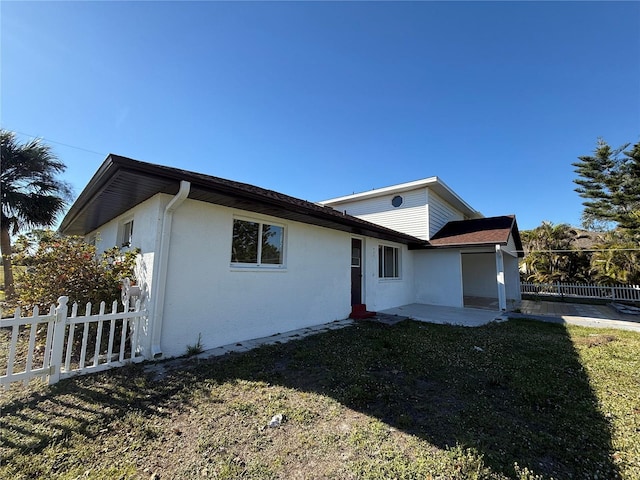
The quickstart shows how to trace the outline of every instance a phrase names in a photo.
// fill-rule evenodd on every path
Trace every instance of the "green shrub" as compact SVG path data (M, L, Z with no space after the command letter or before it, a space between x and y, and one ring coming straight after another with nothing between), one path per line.
M62 237L51 232L39 233L35 246L30 244L28 239L22 238L22 247L15 255L15 264L27 267L17 271L16 280L17 302L10 307L20 306L26 311L30 312L36 304L42 310L57 302L58 297L65 295L69 297L69 304L77 302L83 310L86 303L91 302L95 311L103 300L109 306L115 300L120 300L121 281L126 277L133 279L138 249L122 251L116 246L97 256L95 246L87 243L79 236Z

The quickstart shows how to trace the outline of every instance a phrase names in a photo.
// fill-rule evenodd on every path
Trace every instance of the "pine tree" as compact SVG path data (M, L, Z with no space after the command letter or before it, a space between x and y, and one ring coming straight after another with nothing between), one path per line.
M574 181L578 186L575 190L584 200L583 224L588 228L599 225L608 226L612 224L634 233L640 233L640 142L634 145L630 150L626 150L630 144L626 144L617 149L612 149L603 139L598 139L597 147L591 156L579 156L579 161L572 164L578 176Z

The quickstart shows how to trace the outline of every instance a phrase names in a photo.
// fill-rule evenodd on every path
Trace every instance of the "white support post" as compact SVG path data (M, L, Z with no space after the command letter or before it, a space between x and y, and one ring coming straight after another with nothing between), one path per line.
M506 293L505 282L504 263L503 252L500 245L496 245L496 276L498 293L498 297L499 307L501 311L506 311L507 308L506 303Z
M67 304L68 300L68 296L62 296L58 298L58 305L56 309L56 317L54 325L54 331L51 352L51 356L49 360L50 369L50 373L48 377L48 384L52 384L56 383L60 380L60 376L62 364L62 359L64 344L64 338L68 308Z

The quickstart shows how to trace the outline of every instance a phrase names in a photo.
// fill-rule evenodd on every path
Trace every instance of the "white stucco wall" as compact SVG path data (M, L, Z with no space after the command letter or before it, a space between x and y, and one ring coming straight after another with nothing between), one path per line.
M413 252L415 275L415 302L419 303L459 307L463 307L463 286L460 250L420 250Z
M364 281L363 300L369 311L377 311L408 304L414 302L415 297L413 252L408 250L407 246L391 242L386 242L375 239L369 238L364 240L363 250L364 256L363 266L364 264L363 275ZM379 278L379 264L378 253L380 245L384 245L399 248L400 278Z
M152 295L153 289L153 274L156 267L154 263L160 246L160 236L164 207L172 197L164 194L157 194L124 214L99 227L85 236L86 240L96 239L96 251L100 253L119 244L122 226L126 222L133 220L134 224L131 248L139 248L140 252L136 267L136 278L139 285L147 284L147 307L152 314L153 299ZM142 355L150 355L151 340L150 319L143 323L139 332Z
M149 298L151 314L155 300L164 302L161 348L165 357L183 355L188 345L196 344L200 333L204 349L345 318L350 314L351 266L351 234L191 200L187 200L174 212L166 289L163 299ZM363 301L370 310L377 311L412 303L422 303L463 307L463 282L467 294L485 295L462 281L463 263L459 249L409 251L406 246L367 237L355 237L363 239ZM137 276L153 292L153 276L159 252L164 209L172 196L159 194L86 236L98 235L98 252L117 244L121 225L130 219L134 220L133 246L142 249ZM285 226L285 268L240 268L230 265L233 217L247 218ZM378 279L378 247L382 244L400 248L400 279ZM490 254L477 260L465 261L465 276L477 277L474 271L487 270L492 261L492 279L482 283L495 294L495 255ZM517 259L505 254L507 298L520 298ZM143 349L150 349L149 325L143 327Z
M491 298L498 298L498 293L496 267L496 257L495 252L491 253L462 253L463 281L464 295Z
M161 225L163 209L170 196L159 194L138 205L126 213L103 225L85 236L86 240L96 239L96 251L100 253L119 244L119 239L123 223L134 220L133 236L131 248L139 248L141 253L137 261L136 276L139 284L147 283L150 292L153 279L153 264L156 253L159 249L159 233Z
M159 229L159 224L162 218L162 210L166 201L172 197L167 195L158 194L136 206L124 214L99 227L99 228L89 233L84 237L88 240L94 237L96 238L96 248L98 253L114 246L119 246L119 236L122 224L127 221L134 220L134 226L132 246L140 248L143 253L148 252L152 252L156 250L156 233Z
M164 356L177 356L185 353L187 345L194 345L201 333L204 348L208 348L345 318L350 314L350 258L351 238L349 234L332 230L255 214L187 199L174 213L161 344ZM233 221L234 215L285 225L285 268L275 269L241 268L233 267L230 262Z
M519 259L508 254L504 254L503 259L504 259L505 277L505 287L507 303L507 307L510 308L514 306L509 304L509 302L518 304L522 300L520 288L520 279L518 261Z
M96 251L100 253L115 246L119 246L119 236L123 223L132 220L134 221L133 235L131 248L139 248L143 255L153 255L159 248L158 243L164 205L172 197L168 195L158 194L133 208L124 214L99 227L85 236L87 240L96 237ZM148 268L150 275L153 268Z
M345 318L350 314L351 268L351 234L191 200L187 200L174 212L166 289L163 300L164 312L161 342L162 353L166 357L184 355L187 345L196 344L200 333L204 349ZM404 245L359 236L363 241L363 300L371 310L380 310L415 302L413 255ZM118 243L122 223L134 219L133 246L141 249L138 276L140 283L146 281L152 294L155 259L159 258L160 240L164 208L172 196L159 194L88 234L87 238L97 235L97 249L101 251ZM285 226L285 268L240 268L230 264L233 217L252 219ZM381 243L400 248L400 279L378 279L378 247ZM143 351L151 350L150 328L147 324L142 331ZM150 295L148 306L152 319L155 299Z

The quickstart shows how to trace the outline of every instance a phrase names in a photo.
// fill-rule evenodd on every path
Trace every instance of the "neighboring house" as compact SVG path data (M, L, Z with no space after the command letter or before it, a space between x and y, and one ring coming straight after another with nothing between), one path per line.
M479 297L494 299L501 310L520 299L517 255L522 249L514 217L483 218L436 177L316 204L244 183L110 155L72 206L60 226L61 233L82 235L102 250L114 245L141 249L137 278L149 286L149 321L143 332L142 353L148 358L179 356L200 337L207 348L345 318L351 314L353 305L367 304L369 310L381 310L412 303L426 303L461 307Z

